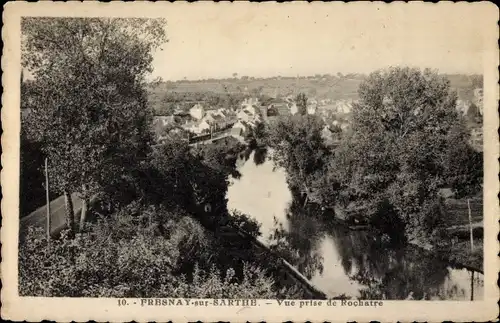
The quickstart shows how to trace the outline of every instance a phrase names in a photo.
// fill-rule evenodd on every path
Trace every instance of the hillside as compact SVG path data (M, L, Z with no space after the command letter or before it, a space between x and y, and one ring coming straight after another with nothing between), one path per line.
M334 100L351 99L358 99L357 89L365 76L356 74L347 76L321 75L302 77L289 77L259 78L245 77L229 79L213 79L194 81L186 80L173 82L171 81L163 82L149 88L149 98L153 105L159 104L166 93L178 92L176 93L203 93L210 92L216 94L247 95L264 95L272 97L276 97L303 92L310 97L315 97L318 99L330 99ZM473 89L482 86L482 76L478 75L457 75L446 75L450 81L451 87L457 91L459 98L466 101L470 101L473 97Z

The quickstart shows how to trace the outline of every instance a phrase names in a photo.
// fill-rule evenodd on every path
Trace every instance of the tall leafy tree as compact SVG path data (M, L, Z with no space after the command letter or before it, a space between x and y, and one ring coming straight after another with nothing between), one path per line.
M298 108L298 114L301 115L306 115L307 113L307 97L304 93L300 93L296 96L295 100Z
M466 147L466 136L453 136L456 129L464 130L464 125L455 108L456 94L450 90L449 81L433 71L407 68L391 68L372 73L361 84L359 90L360 102L353 107L352 127L353 132L336 155L336 175L346 188L348 205L360 207L365 215L369 217L390 216L403 222L410 236L429 235L441 220L442 212L437 190L447 184L446 171L449 160L447 153L451 147ZM392 212L380 212L381 207Z
M472 102L469 107L466 114L467 120L470 124L480 124L482 121L482 117L480 111L478 107L475 103Z
M25 126L30 135L42 142L42 149L49 159L51 182L65 195L68 224L71 231L76 229L70 194L77 191L84 201L81 222L85 222L86 206L89 198L104 185L112 185L136 160L146 155L150 139L149 127L150 115L146 105L145 76L151 69L153 51L166 41L165 21L158 19L86 18L39 18L27 17L22 19L22 63L34 76L34 84L23 96L23 105L32 109Z
M295 115L288 118L278 120L268 128L268 143L273 149L271 156L278 166L284 167L287 171L289 185L293 192L304 194L309 199L313 198L315 192L312 188L314 182L323 176L324 167L329 157L329 152L326 148L322 136L322 131L324 124L320 118L308 115L304 116Z

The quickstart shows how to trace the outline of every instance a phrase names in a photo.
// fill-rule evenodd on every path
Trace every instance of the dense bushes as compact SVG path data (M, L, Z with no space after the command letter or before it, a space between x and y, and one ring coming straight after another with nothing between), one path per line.
M238 228L254 237L257 237L261 235L260 227L261 229L261 223L247 215L236 210L233 210L229 219L231 224Z
M223 253L219 241L189 216L169 212L164 209L152 207L144 208L135 203L125 209L92 225L73 239L69 239L64 236L60 239L51 241L49 248L45 239L32 230L19 250L19 295L28 296L103 297L173 297L276 298L279 294L272 278L268 277L264 271L251 264L243 264L241 272L221 267L215 260L218 253ZM163 230L158 230L158 218L163 218Z

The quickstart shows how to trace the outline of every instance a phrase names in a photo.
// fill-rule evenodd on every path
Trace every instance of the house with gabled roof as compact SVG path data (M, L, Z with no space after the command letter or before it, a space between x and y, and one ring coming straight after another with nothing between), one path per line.
M189 110L189 114L195 119L197 120L201 120L205 115L205 110L203 106L201 104L197 103Z
M248 111L245 108L244 110L240 110L237 114L237 119L240 120L247 122L253 119L253 115Z

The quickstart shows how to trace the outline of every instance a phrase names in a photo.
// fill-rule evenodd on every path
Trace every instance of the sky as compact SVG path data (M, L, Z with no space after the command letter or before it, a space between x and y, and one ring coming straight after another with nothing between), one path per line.
M404 65L437 69L442 73L482 74L483 70L482 56L486 40L484 17L481 13L481 6L473 7L456 4L440 6L434 4L402 5L332 4L322 3L318 5L261 6L214 5L185 7L173 6L165 14L168 22L167 31L169 42L154 54L152 78L161 77L165 80L216 78L232 77L233 73L255 77L286 76L345 73L367 73L392 65Z

